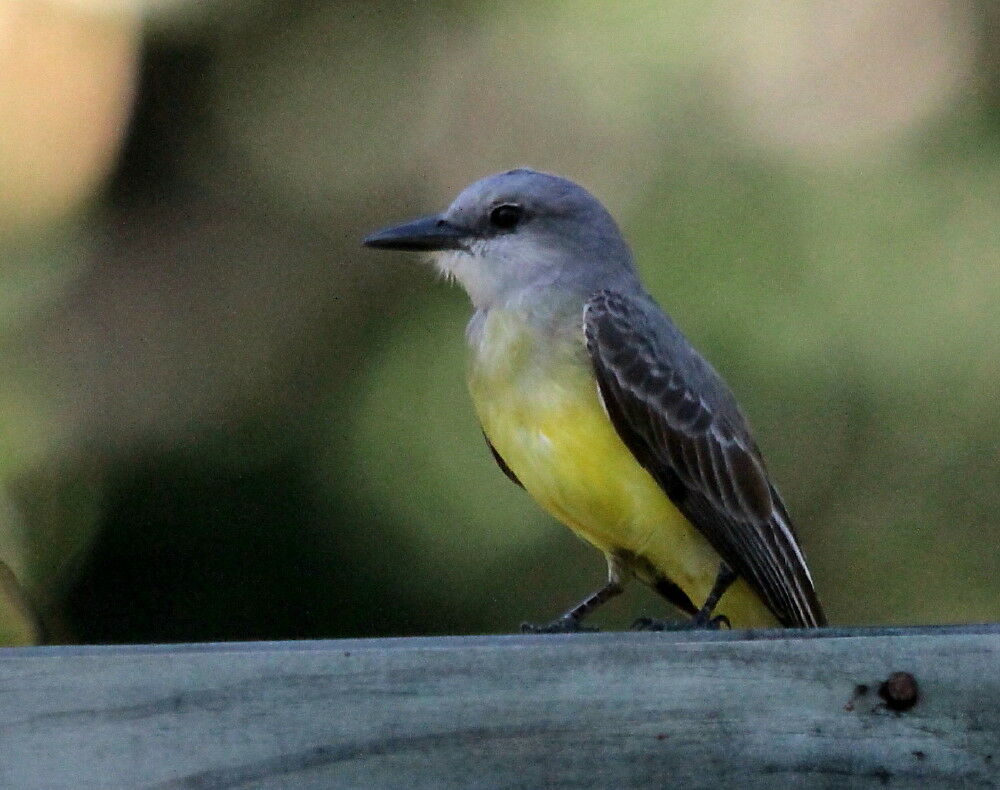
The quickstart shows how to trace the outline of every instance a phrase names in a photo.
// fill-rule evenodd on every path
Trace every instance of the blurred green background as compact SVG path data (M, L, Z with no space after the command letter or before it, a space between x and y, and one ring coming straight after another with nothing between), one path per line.
M1000 620L1000 417L1000 4L957 0L725 2L278 2L271 0L123 4L61 0L6 0L0 7L0 607L0 639L8 643L156 641L509 631L553 616L603 581L603 559L534 507L492 464L463 387L465 299L412 257L366 252L358 240L373 228L442 208L468 181L519 164L557 172L588 185L620 219L651 291L736 389L796 520L831 620L843 624ZM637 587L596 618L605 627L623 627L639 614L664 615L667 606Z

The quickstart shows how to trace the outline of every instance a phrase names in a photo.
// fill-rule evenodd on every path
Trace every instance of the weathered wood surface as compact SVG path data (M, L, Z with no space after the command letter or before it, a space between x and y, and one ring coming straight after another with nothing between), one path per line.
M992 787L1000 783L1000 626L829 631L821 635L790 632L626 634L444 638L136 647L29 648L0 650L0 786L19 790L68 788L599 787ZM891 713L876 693L881 682L893 671L910 671L919 683L920 699L909 712Z

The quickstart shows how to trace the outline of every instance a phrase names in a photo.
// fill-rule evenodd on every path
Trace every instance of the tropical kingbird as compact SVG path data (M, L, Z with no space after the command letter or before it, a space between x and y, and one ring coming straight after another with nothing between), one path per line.
M577 631L583 618L619 592L634 575L692 618L691 625L710 627L724 621L734 626L822 626L826 620L789 516L731 390L642 287L629 249L610 213L586 189L561 177L519 168L487 177L466 188L445 212L376 232L363 241L372 248L434 252L438 269L464 286L475 310L466 330L469 353L468 386L489 447L500 468L550 513L604 553L608 566L608 583L541 631Z

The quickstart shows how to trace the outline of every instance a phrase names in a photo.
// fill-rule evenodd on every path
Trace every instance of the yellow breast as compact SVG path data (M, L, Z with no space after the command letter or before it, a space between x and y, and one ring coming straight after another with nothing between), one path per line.
M527 490L548 511L604 553L626 552L647 558L677 583L687 588L707 573L713 577L719 561L711 547L680 513L625 446L605 413L582 341L582 329L579 338L542 337L514 312L493 311L486 319L474 347L469 372L469 386L482 427L496 449Z

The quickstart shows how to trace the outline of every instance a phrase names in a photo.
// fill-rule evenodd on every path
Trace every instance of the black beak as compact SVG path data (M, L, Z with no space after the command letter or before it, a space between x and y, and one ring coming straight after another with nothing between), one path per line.
M400 225L380 230L366 237L363 241L364 245L372 248L411 251L440 251L466 248L466 242L469 236L468 232L450 223L439 214L419 219Z

